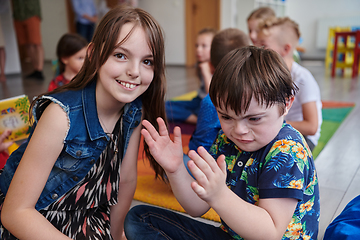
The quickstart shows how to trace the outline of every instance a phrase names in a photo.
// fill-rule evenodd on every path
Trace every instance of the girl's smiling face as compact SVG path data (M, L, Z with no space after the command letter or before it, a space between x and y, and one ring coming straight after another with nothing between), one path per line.
M154 77L153 56L152 52L149 47L148 38L144 30L140 26L136 26L132 23L125 23L122 28L118 39L118 43L122 41L129 33L133 28L133 30L125 41L115 49L104 64L99 68L96 90L97 100L103 101L107 104L115 104L112 106L119 106L119 101L123 107L125 103L129 103L133 101L147 90L151 83Z
M293 99L289 100L284 109L284 113L280 114L282 110L278 104L267 107L264 105L259 105L257 101L252 97L248 110L244 113L237 115L233 110L229 109L217 108L217 110L222 129L227 137L237 145L241 150L249 152L257 151L268 144L276 137L282 126L284 118L291 106Z

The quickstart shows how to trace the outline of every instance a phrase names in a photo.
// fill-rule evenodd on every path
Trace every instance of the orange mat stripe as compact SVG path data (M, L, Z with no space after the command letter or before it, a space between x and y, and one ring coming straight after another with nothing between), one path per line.
M143 144L141 143L138 161L138 170L137 187L135 192L134 199L140 201L155 205L174 210L181 212L185 212L185 211L178 202L172 192L171 187L160 180L155 178L155 174L149 163L147 159L144 160L141 154ZM216 212L212 209L211 209L201 217L211 220L220 222L220 218ZM184 152L188 152L188 144L191 136L183 134L182 138L184 149L183 147ZM170 133L171 138L174 136Z

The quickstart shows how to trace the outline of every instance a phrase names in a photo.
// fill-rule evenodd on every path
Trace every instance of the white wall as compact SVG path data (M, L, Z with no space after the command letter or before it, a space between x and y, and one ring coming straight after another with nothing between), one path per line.
M61 1L40 0L42 15L41 30L44 52L46 60L52 60L57 59L56 54L56 46L58 41L62 35L68 32L67 17L66 5L65 0Z
M337 18L353 16L360 16L360 1L358 0L288 0L287 3L287 15L292 19L299 24L303 40L301 46L305 48L304 58L324 58L326 49L319 49L317 46L317 26L319 19L326 18ZM360 25L360 22L357 24ZM326 30L322 32L326 32Z
M174 65L184 65L186 61L186 52L185 17L185 0L139 0L139 7L149 12L159 23L164 30L165 40L165 59L167 64Z
M2 7L0 16L1 20L1 24L3 32L5 43L5 52L6 56L5 69L5 74L12 74L19 73L21 72L21 68L18 48L16 36L14 28L13 23L12 13L10 5L10 0L6 0L2 2L1 9Z
M329 17L360 16L360 0L288 0L286 14L300 25L303 41L301 45L307 50L303 56L306 58L324 58L325 54L325 49L320 49L316 47L317 25L319 19ZM185 0L139 0L139 7L144 9L154 16L160 24L164 30L165 35L166 63L173 65L184 65L186 61L185 11ZM40 0L42 9L43 19L41 28L45 53L45 59L56 59L55 50L57 42L61 35L67 32L67 22L65 1L56 1ZM251 10L254 1L242 0L221 0L221 28L237 27L247 33L246 19ZM237 8L234 14L234 2L236 2ZM3 23L3 27L10 28L11 26ZM9 63L6 68L10 67ZM237 17L233 15L237 13ZM9 40L14 42L14 39Z

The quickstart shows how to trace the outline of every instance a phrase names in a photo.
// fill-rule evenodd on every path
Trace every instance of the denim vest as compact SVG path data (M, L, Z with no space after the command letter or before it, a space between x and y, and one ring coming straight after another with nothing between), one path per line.
M96 81L95 81L82 90L64 92L42 97L34 106L33 113L35 122L33 128L34 129L44 109L52 102L59 104L66 112L69 122L69 128L66 136L64 140L64 145L62 151L59 156L54 165L44 188L39 198L35 207L38 210L43 209L61 197L83 179L99 158L101 154L106 147L110 139L103 130L98 119L96 105L95 93ZM132 102L124 106L123 123L122 129L124 148L123 155L124 157L133 130L139 125L142 115L141 107L142 103L140 97ZM27 146L27 141L11 154L0 176L0 189L5 196L13 176ZM33 130L28 138L31 138Z

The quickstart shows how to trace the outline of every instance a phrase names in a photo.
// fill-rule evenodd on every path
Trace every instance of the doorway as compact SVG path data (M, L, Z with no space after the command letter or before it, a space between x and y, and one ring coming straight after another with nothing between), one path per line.
M196 58L195 45L198 32L202 29L206 27L210 27L219 30L220 28L220 0L186 0L185 13L186 11L186 66L194 66L196 63Z

